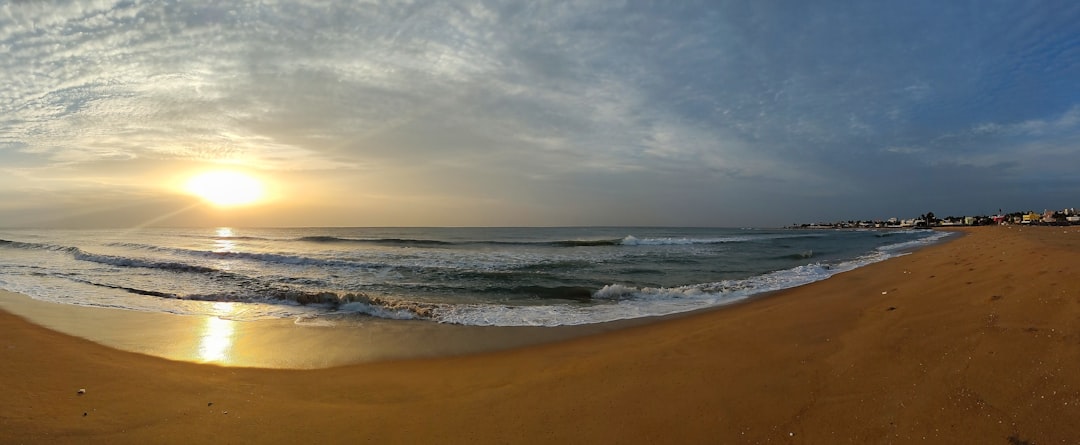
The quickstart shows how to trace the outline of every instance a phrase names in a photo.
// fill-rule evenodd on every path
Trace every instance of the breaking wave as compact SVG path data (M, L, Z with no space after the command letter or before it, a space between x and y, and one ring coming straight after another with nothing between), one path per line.
M195 311L207 305L181 301L253 303L255 317L300 313L318 322L319 317L364 317L487 326L549 326L585 324L672 314L726 304L764 293L819 281L841 272L900 255L950 235L945 232L895 232L887 242L872 234L830 233L634 229L635 235L624 235L615 229L592 232L573 230L536 233L523 229L503 239L465 240L477 232L462 232L446 238L445 232L414 231L415 237L395 237L404 231L354 231L355 236L327 236L323 231L294 229L290 231L251 231L260 236L188 238L179 243L171 232L152 236L114 232L102 241L96 233L83 237L36 237L24 242L0 239L0 249L11 249L0 264L0 287L52 300L94 294L101 298L84 304L127 308L148 307L165 312ZM247 240L228 252L198 249L210 240ZM591 233L595 238L573 239L580 233Z

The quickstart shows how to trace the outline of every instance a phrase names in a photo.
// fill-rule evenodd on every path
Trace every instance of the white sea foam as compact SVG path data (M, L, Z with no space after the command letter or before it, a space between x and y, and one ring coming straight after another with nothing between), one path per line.
M373 316L379 318L401 320L412 320L421 318L417 314L411 310L404 308L396 309L373 304L365 302L352 302L340 306L338 311L342 313L355 313Z
M743 242L755 239L755 236L738 236L710 238L678 238L674 237L654 238L639 238L629 235L622 239L620 244L626 246L650 246L669 245L676 246L681 245L704 244L714 244L736 242Z
M888 252L905 252L932 244L954 235L956 234L952 232L935 231L926 237L904 242L879 247L878 250Z
M484 242L396 243L298 242L297 237L320 236L321 229L298 229L288 232L268 230L237 238L229 253L213 251L215 239L164 230L134 235L124 232L88 232L0 233L0 287L40 299L71 304L184 314L202 314L243 318L308 317L302 323L315 323L322 314L351 314L397 320L416 319L467 325L525 326L575 325L671 314L731 303L758 294L806 284L857 267L901 254L949 235L941 232L889 231L887 237L900 243L879 247L887 238L847 232L702 230L698 229L636 229L628 236L611 229L569 229L544 234L532 229L516 229L507 237ZM368 236L376 228L336 232L335 239ZM215 313L215 304L235 303L237 314ZM416 229L410 239L426 239L441 234ZM369 237L393 240L399 233L377 233ZM718 276L741 276L746 278L711 281ZM841 260L869 250L869 254L850 260Z
M790 238L817 238L823 235L812 233L787 233L781 234L769 233L767 234L754 234L714 237L697 238L695 237L653 237L639 238L632 235L628 235L621 240L620 244L626 246L661 246L668 245L673 246L703 244L740 243L754 241L779 239Z
M557 304L553 305L518 306L480 304L468 305L441 306L433 310L433 319L441 322L468 325L499 326L552 326L590 324L643 317L669 315L733 303L759 294L792 288L829 278L834 275L905 254L909 250L933 243L951 235L945 232L936 232L926 238L882 247L855 259L834 264L818 263L803 265L741 280L732 280L669 288L638 288L617 284L609 284L594 293L593 299L598 302L590 305Z

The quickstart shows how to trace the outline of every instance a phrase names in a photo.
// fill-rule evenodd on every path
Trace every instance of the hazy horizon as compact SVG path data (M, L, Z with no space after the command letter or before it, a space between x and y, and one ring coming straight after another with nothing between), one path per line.
M686 2L676 3L433 1L305 2L279 1L237 3L105 0L96 2L28 1L0 5L0 75L9 80L0 94L0 227L566 227L571 226L774 227L822 221L910 218L930 211L942 216L1080 207L1080 82L1080 4L1070 2L890 3ZM205 184L194 197L190 177L225 169L262 183L257 195L221 205L213 195L241 185Z

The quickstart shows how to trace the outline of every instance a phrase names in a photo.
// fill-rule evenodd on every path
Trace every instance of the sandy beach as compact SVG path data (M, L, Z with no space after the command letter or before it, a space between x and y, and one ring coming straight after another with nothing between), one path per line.
M310 370L238 368L175 361L114 349L38 326L6 312L0 313L0 443L864 443L1080 444L1080 272L1080 227L988 227L963 230L967 236L822 281L729 307L570 340L492 353L362 364Z

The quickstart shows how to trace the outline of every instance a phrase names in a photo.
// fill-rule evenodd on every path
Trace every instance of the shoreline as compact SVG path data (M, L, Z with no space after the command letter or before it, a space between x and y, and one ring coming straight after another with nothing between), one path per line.
M299 324L293 319L238 321L206 315L186 315L83 306L39 301L25 295L0 290L0 310L42 327L116 349L165 359L223 366L277 369L316 369L376 362L458 356L501 351L563 341L657 321L652 318L636 319L586 325L549 327L460 326L419 320L388 320L373 318L357 321L341 321L334 325Z
M383 361L448 357L501 351L559 342L640 325L650 324L749 303L793 288L762 292L714 306L676 313L577 325L545 326L472 326L436 323L429 320L389 320L375 317L306 323L290 319L272 319L237 321L211 315L178 314L80 305L41 301L16 292L0 290L0 309L52 330L82 338L113 348L167 359L227 366L285 369L313 369ZM900 250L905 254L951 240L947 236L927 245ZM216 303L227 306L221 310L229 314L232 303Z
M336 441L475 443L479 442L784 443L1076 443L1080 437L1080 376L1080 263L1080 228L991 227L962 230L965 235L819 281L736 304L560 342L461 356L372 363L311 370L233 368L173 361L121 351L34 325L6 312L0 313L0 330L10 334L0 341L0 379L9 389L0 393L0 441L18 443L219 442L223 439L274 443Z
M399 232L362 229L291 229L231 232L225 239L209 233L155 230L131 234L117 230L5 234L0 246L11 261L2 261L4 288L42 301L149 312L212 316L236 320L293 318L306 325L361 321L367 316L384 319L423 320L466 326L559 326L594 324L704 309L755 294L800 285L896 255L905 250L933 243L948 232L914 231L887 233L880 231L797 233L791 230L701 229L631 229L641 240L621 229L558 229L533 233L531 229L488 232L471 228Z

